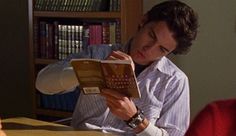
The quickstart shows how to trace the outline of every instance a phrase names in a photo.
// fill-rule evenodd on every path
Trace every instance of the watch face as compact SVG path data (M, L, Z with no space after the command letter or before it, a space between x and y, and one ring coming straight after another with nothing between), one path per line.
M132 128L136 128L138 126L136 124L130 123L129 122L129 126Z
M138 111L137 115L132 118L130 122L128 122L128 125L132 128L136 128L139 124L143 122L144 118L144 116L142 112Z

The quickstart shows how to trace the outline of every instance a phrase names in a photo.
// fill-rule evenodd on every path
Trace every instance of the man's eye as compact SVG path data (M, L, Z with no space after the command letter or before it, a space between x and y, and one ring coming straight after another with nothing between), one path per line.
M162 47L160 47L161 52L165 53L167 51Z

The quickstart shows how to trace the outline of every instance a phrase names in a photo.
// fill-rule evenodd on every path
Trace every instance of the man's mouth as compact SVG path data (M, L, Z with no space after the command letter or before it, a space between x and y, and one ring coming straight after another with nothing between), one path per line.
M145 58L144 54L140 51L137 51L138 56L144 58Z

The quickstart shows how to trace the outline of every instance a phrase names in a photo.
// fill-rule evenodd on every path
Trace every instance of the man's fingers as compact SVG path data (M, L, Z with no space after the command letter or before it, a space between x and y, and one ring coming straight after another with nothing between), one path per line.
M108 57L107 59L116 60L114 59L126 60L130 60L130 56L125 53L124 53L120 51L113 51Z
M104 89L100 92L102 92L102 95L104 95L115 98L116 99L122 99L124 96L125 98L125 96L114 90L106 89Z

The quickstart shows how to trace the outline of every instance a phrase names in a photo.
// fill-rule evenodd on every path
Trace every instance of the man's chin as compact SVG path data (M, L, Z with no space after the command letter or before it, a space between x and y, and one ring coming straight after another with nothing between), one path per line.
M145 61L139 60L133 60L136 64L143 65L147 65L147 63L143 62Z

